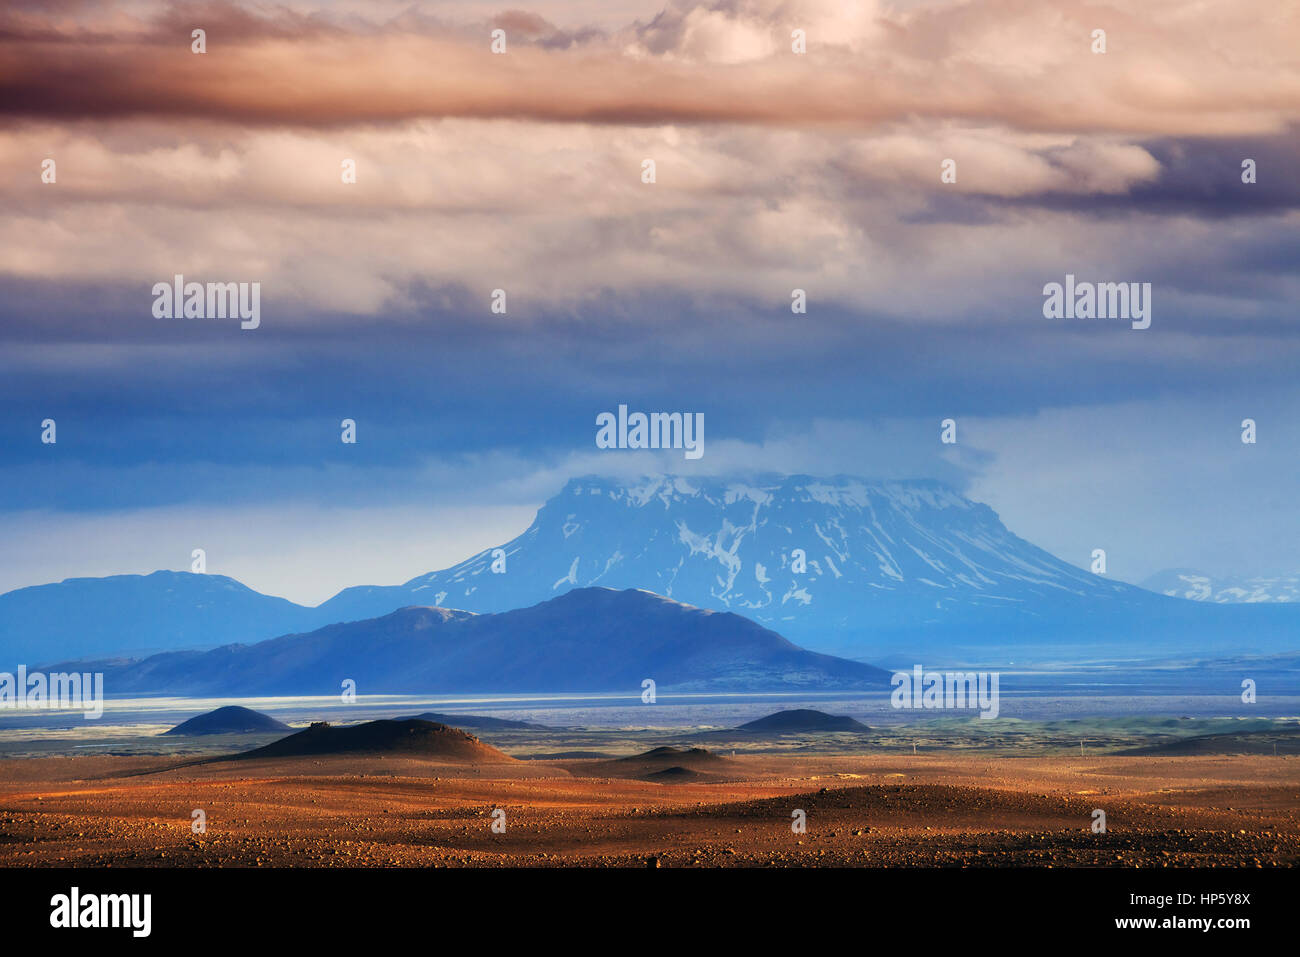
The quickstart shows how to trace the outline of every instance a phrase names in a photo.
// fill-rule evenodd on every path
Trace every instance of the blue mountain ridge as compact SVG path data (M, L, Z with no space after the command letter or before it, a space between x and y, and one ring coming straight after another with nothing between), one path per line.
M647 677L663 690L723 692L873 690L888 688L888 672L862 663L809 652L740 615L698 609L644 591L581 587L528 608L483 615L431 607L406 607L375 619L329 625L310 633L283 636L251 645L231 645L204 652L164 652L139 661L106 662L98 666L115 694L158 693L199 696L275 696L338 694L344 680L352 680L360 694L610 692L640 695Z
M740 614L808 649L866 660L902 655L938 655L969 660L1084 661L1099 658L1284 652L1300 649L1300 604L1219 604L1163 596L1083 570L1012 534L992 510L933 480L876 482L854 477L764 476L747 479L656 477L629 483L589 476L570 480L518 537L445 569L418 576L401 585L351 587L313 609L258 593L227 577L174 572L68 581L0 594L0 650L16 663L247 643L335 623L377 618L407 606L441 606L484 614L528 607L578 588L643 589L697 607Z

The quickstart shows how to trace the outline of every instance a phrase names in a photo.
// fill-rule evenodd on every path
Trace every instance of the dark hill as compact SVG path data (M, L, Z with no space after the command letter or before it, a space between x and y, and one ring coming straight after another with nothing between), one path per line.
M1166 743L1145 746L1117 752L1124 755L1173 756L1222 755L1300 755L1300 727L1265 731L1247 732L1234 732L1196 736Z
M706 779L734 771L737 764L705 749L696 747L688 749L664 746L636 755L611 760L585 763L565 766L575 775L587 777L608 777L666 781L675 780Z
M432 758L458 763L501 763L513 761L510 757L461 730L437 723L413 719L399 720L380 720L347 727L334 727L325 722L313 723L310 727L266 746L237 755L239 759L270 758L362 753L386 753Z
M645 775L645 779L667 783L672 783L697 780L704 776L700 772L679 766L673 766L659 771L655 771Z
M225 706L189 719L163 733L167 735L193 735L244 734L293 731L291 727L263 713L239 706Z
M617 760L623 764L651 765L663 768L674 766L681 766L689 768L697 768L704 766L725 764L726 760L706 749L697 747L685 749L668 746L661 746L639 755L628 756Z
M792 709L778 712L741 725L736 730L746 732L772 734L806 732L864 732L870 730L867 726L847 716L832 715L813 709Z
M230 645L205 653L164 653L126 666L105 669L105 683L119 692L262 696L337 693L343 679L352 679L363 694L527 693L620 691L640 695L645 678L654 680L659 690L852 690L889 688L889 673L869 665L803 650L775 633L740 615L707 611L642 591L583 587L529 608L483 615L435 607L407 607L380 618L331 625L307 634L287 635L250 646Z

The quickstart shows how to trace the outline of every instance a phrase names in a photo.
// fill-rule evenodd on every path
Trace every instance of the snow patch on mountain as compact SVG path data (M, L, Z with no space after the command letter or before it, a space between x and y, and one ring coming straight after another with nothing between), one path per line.
M1219 579L1190 569L1168 569L1141 582L1141 587L1164 595L1195 601L1224 604L1233 603L1287 603L1300 601L1300 573L1284 576L1235 579Z

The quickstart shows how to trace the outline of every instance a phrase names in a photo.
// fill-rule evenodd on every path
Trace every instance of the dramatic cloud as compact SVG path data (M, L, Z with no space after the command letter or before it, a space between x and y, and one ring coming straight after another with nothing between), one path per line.
M993 503L1016 531L1075 560L1098 534L1135 578L1166 564L1279 571L1292 545L1271 532L1300 522L1282 456L1296 439L1279 423L1296 413L1300 236L1300 13L1272 0L1190 5L1181 0L840 2L836 0L544 0L521 9L489 0L166 4L19 1L0 14L0 494L18 558L0 567L0 589L41 577L178 566L194 535L215 535L230 572L311 601L343 581L398 580L476 551L577 472L636 473L688 467L671 457L603 455L592 446L594 415L621 402L706 412L709 453L694 469L935 475ZM1152 283L1153 326L1043 320L1042 287L1071 273L1085 279ZM151 286L179 273L192 280L261 282L262 327L153 318ZM1231 444L1233 424L1249 414L1268 424L1253 460ZM415 520L433 505L486 507L473 522ZM961 447L938 446L937 422L961 419ZM356 447L337 442L344 415L362 423ZM58 418L60 444L39 445L37 424ZM508 293L507 315L488 311L494 289ZM790 313L794 289L808 294L808 314ZM207 31L207 53L190 52L194 28ZM491 53L492 30L506 31L508 53ZM1107 53L1091 52L1095 29L1106 30ZM355 554L375 575L339 568ZM43 161L57 163L57 182L42 182Z
M802 287L819 303L924 319L1029 309L1045 275L1142 263L1177 248L1189 277L1213 272L1222 251L1186 241L1191 224L1172 215L1210 189L1220 211L1276 218L1297 200L1280 169L1297 161L1294 132L1300 119L1300 68L1292 55L1300 24L1266 3L1256 10L1016 2L922 6L741 0L710 4L675 2L614 26L574 22L586 10L552 3L544 14L470 5L435 19L418 9L341 5L246 8L233 4L15 7L0 34L0 110L17 121L0 138L0 199L11 213L0 226L0 277L145 288L176 273L264 282L273 322L291 322L306 309L374 316L404 310L473 313L496 287L511 293L516 317L584 310L599 296L674 291L707 313L722 299L765 312ZM1245 148L1262 164L1259 184L1243 190L1239 167ZM58 184L41 184L36 171L45 158L58 163ZM208 31L208 53L190 52L190 29ZM506 30L508 54L490 52L489 30ZM1108 53L1091 53L1091 31L1108 29ZM1164 303L1182 311L1177 280L1164 286ZM791 30L807 32L808 53L791 51ZM1187 165L1205 149L1215 149L1216 167ZM342 161L356 162L357 183L341 183ZM940 183L940 163L955 162L957 182ZM656 183L641 182L642 160L656 162ZM1264 227L1273 246L1294 225ZM1276 288L1247 295L1275 302ZM1098 222L1121 209L1126 222Z
M507 56L490 53L486 24L449 24L413 14L351 30L347 18L284 12L263 16L230 4L176 9L158 20L82 30L21 13L11 15L0 49L0 109L12 115L73 117L152 116L298 125L334 125L447 116L641 124L731 122L810 126L827 123L873 125L916 117L957 119L1025 130L1139 132L1173 135L1278 132L1297 118L1300 70L1292 54L1300 31L1295 14L1268 2L1193 8L1168 0L1123 7L1079 2L1048 5L1020 0L899 11L866 3L737 1L710 5L674 3L649 22L552 44L554 30L534 16L507 14L491 21L514 29L514 44ZM192 26L209 31L210 52L198 57L188 49ZM1092 30L1107 28L1110 46L1104 56L1090 52ZM790 35L795 28L807 31L808 53L795 56Z

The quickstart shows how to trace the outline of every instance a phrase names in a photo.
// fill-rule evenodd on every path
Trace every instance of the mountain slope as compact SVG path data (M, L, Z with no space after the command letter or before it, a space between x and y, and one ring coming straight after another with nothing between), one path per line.
M105 666L105 684L117 693L165 693L199 695L267 695L338 694L345 679L355 680L358 693L497 693L615 691L641 695L643 679L653 679L659 689L736 691L888 688L887 673L863 664L805 651L742 616L697 609L640 590L577 589L536 606L498 614L479 615L439 608L407 607L376 619L332 625L308 634L287 635L251 646L232 645L204 653L163 653L138 662Z

